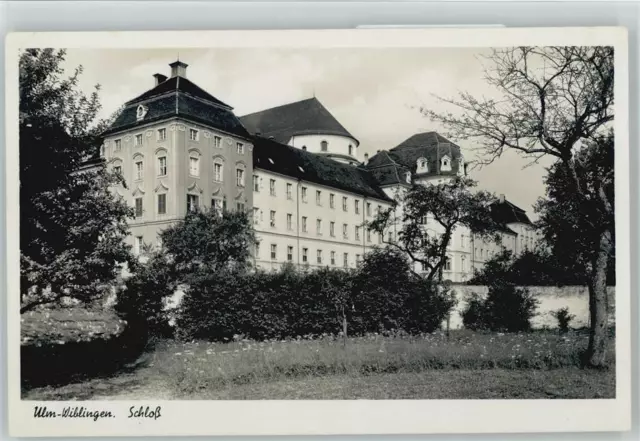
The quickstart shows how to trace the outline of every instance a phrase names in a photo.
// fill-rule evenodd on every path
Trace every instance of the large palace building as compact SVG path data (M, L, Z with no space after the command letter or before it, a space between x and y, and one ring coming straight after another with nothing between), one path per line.
M258 241L255 251L256 266L264 268L277 268L285 262L313 267L325 266L353 268L371 248L394 239L395 229L391 228L383 237L364 228L365 221L372 220L377 211L391 207L395 196L404 191L414 182L430 185L467 172L461 148L435 132L417 133L391 149L379 151L370 158L359 153L360 143L315 97L240 117L235 116L232 107L219 100L187 79L187 64L177 61L170 65L171 75L154 74L154 87L128 102L107 132L101 154L109 166L123 174L127 185L113 189L134 207L136 218L130 224L133 249L139 254L146 246L159 246L159 233L170 224L184 218L187 210L208 207L251 211ZM525 212L502 197L492 208L494 216L503 226L501 243L491 243L474 236L465 228L456 229L449 251L443 277L456 282L465 281L503 246L517 254L535 245L535 231ZM426 228L438 228L427 220Z

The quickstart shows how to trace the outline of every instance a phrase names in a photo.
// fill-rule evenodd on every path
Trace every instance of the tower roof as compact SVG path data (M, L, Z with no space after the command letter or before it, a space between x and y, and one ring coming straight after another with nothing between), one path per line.
M313 134L347 136L358 142L356 138L348 132L320 102L316 97L308 99L260 111L240 117L242 123L252 134L258 134L263 137L271 137L280 143L288 143L292 136Z

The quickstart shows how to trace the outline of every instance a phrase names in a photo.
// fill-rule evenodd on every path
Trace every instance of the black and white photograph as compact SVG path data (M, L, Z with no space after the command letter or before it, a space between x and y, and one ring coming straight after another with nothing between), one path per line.
M619 105L619 50L612 44L534 44L446 45L376 45L384 36L366 45L164 45L125 47L50 45L19 46L12 52L17 74L16 140L18 203L19 276L11 273L16 289L10 316L19 323L19 335L9 336L19 355L19 370L11 379L28 416L36 423L63 415L93 421L137 415L156 421L169 411L154 403L195 401L241 403L278 400L289 404L330 401L463 401L608 402L620 397L620 381L627 382L629 355L620 358L618 338L629 339L629 326L620 327L617 305L628 305L628 219L617 232L628 189L620 193L618 160L627 161L626 108ZM103 403L132 402L115 416Z

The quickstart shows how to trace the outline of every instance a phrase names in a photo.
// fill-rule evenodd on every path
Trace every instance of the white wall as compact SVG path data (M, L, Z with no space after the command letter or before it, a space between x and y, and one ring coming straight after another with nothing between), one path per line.
M298 135L292 137L289 141L289 145L302 149L304 145L309 152L330 156L333 155L341 155L350 157L355 161L359 161L358 146L358 142L354 139L349 137L334 135ZM327 141L327 152L322 151L321 146L322 141ZM350 162L346 159L336 157L334 159L340 162ZM351 145L353 154L349 155L349 146Z
M348 254L348 266L353 269L356 265L356 256L362 256L380 243L378 235L372 232L369 241L363 223L373 219L377 206L390 207L388 202L334 189L303 181L299 182L289 177L256 168L254 175L258 180L258 191L254 190L253 197L254 219L254 227L260 244L256 258L256 265L262 268L278 268L288 260L287 247L293 247L292 263L313 266L331 266L331 251L336 253L336 267L343 267L344 252ZM276 259L271 259L271 245L276 245ZM322 264L317 263L317 250L322 250ZM270 194L271 180L275 180L275 195ZM306 188L307 197L306 202L302 200L302 188ZM275 214L275 226L271 225L270 217L273 210ZM287 184L291 184L291 198L287 197ZM347 198L347 210L343 211L343 197ZM330 223L334 221L334 236L330 234ZM347 239L343 235L343 224L347 224ZM334 207L330 206L330 194L334 194ZM306 232L302 229L303 217L306 217ZM317 219L321 219L321 231L317 231ZM316 191L320 191L320 204L316 200ZM367 203L371 204L370 216L367 216ZM288 213L292 216L290 229L287 220ZM303 258L303 251L307 248L307 263ZM355 226L359 227L359 239L356 238ZM354 207L358 200L359 212Z
M531 321L534 328L548 327L553 328L557 327L557 321L550 313L564 307L568 308L570 313L576 316L570 324L572 328L586 327L589 323L589 304L587 287L581 286L551 287L542 287L535 286L526 288L539 300L538 313ZM484 286L458 285L453 287L458 301L451 314L450 329L459 329L463 327L461 312L466 308L469 297L473 292L485 297L488 292L488 287ZM610 310L610 322L613 323L615 316L615 287L608 287Z

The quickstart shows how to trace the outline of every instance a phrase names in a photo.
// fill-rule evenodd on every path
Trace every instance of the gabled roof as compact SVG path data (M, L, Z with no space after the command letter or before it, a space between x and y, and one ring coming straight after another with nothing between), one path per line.
M153 88L131 100L124 104L127 106L133 104L137 104L157 96L172 92L179 91L191 96L205 100L217 105L225 107L232 110L232 107L219 100L186 78L179 76L175 76L167 79Z
M379 186L373 175L364 169L335 161L329 158L289 146L270 139L256 136L252 139L254 145L253 154L253 164L254 168L273 172L301 180L326 186L385 201L392 201Z
M493 219L498 223L506 225L513 223L521 223L530 225L534 225L527 216L525 211L505 199L504 202L501 201L493 203L490 208Z
M281 143L287 144L292 136L315 134L336 135L349 137L358 142L356 138L348 132L320 102L314 97L308 99L268 109L240 117L241 122L251 133L267 138L271 137Z
M250 135L234 114L232 108L218 100L185 78L177 76L169 79L147 92L128 102L122 111L104 135L173 117L179 117L183 119L208 126L232 134L248 139ZM138 122L137 115L137 109L139 105L145 106L147 111L143 119Z

